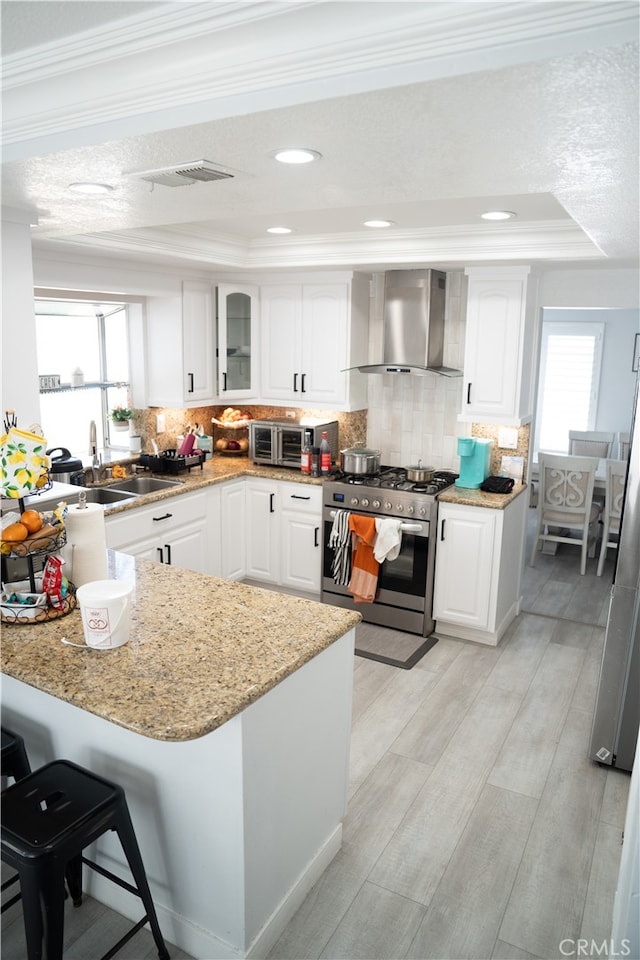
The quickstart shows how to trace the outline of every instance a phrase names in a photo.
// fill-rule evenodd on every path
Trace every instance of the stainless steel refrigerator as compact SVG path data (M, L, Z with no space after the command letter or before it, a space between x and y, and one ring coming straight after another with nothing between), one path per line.
M637 383L631 434L631 442L622 517L597 698L591 736L590 755L594 760L625 770L631 770L633 763L640 722L640 390Z

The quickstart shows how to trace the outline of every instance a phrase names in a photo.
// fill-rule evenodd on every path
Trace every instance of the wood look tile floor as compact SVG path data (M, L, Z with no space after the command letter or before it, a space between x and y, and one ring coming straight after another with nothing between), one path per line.
M342 849L307 896L269 954L269 960L328 958L335 960L463 960L554 960L562 957L561 941L583 938L601 943L609 938L629 780L628 773L601 767L587 758L613 565L612 550L602 579L595 576L597 560L590 560L585 577L579 575L579 547L563 546L556 557L539 556L534 567L524 569L525 608L496 649L443 637L409 672L357 656L355 663L349 811L345 820ZM69 957L94 958L92 943L103 942L123 919L93 901L84 909L69 912ZM3 921L2 960L24 960L24 943L18 906ZM122 957L144 958L156 955L147 930L134 939ZM103 938L95 934L98 922L109 929ZM187 955L170 948L175 960Z

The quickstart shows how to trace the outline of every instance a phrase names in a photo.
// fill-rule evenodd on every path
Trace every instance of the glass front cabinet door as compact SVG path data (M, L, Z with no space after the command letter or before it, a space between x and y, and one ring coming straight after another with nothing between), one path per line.
M218 394L221 400L255 396L257 392L256 368L257 346L256 342L258 294L257 287L243 286L219 285L217 289L218 359Z

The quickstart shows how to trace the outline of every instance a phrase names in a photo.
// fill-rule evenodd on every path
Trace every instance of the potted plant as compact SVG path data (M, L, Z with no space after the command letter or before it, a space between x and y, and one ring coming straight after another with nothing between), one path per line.
M129 422L134 414L130 408L121 406L115 406L111 411L109 416L112 421L114 429L119 430L129 429Z

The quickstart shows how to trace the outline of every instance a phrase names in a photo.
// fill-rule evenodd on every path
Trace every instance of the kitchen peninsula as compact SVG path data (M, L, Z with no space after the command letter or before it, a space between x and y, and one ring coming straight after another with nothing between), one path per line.
M67 757L121 784L125 788L164 936L197 958L264 957L294 911L340 847L348 773L354 633L360 614L155 563L109 551L109 577L132 580L135 590L130 643L105 652L62 645L61 638L84 643L79 611L44 624L8 626L2 631L3 721L23 734L34 767L55 757ZM127 893L91 873L87 891L132 919L139 917L139 904ZM100 841L98 859L121 871L120 846L107 836Z

